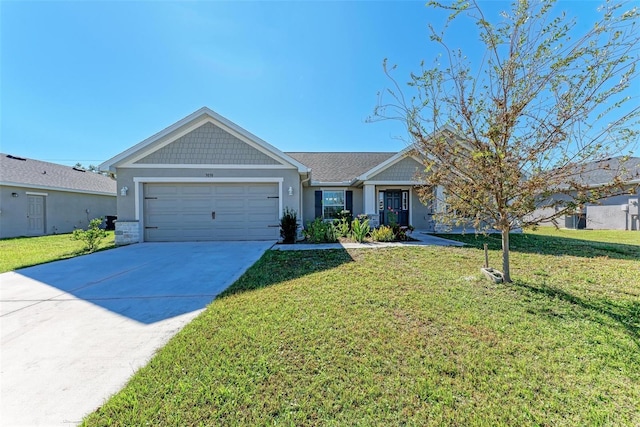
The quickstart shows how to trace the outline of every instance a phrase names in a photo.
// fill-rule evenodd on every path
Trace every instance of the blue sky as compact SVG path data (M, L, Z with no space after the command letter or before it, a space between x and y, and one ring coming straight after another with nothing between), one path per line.
M421 59L432 59L434 51L428 40L428 22L438 26L444 17L420 2L301 2L278 2L64 1L0 1L1 36L0 145L1 152L65 164L99 164L205 105L284 151L396 151L405 147L404 130L398 121L366 123L376 104L378 92L391 84L381 71L383 58L400 66L394 76L404 83L410 71L418 71ZM562 1L559 6L581 22L593 22L599 1ZM508 7L508 2L483 2L493 12ZM463 32L454 38L464 50L469 36Z

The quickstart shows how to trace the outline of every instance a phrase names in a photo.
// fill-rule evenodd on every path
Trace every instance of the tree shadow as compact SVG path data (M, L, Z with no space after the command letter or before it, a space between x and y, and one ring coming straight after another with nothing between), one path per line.
M614 259L640 259L640 245L633 245L591 241L566 237L546 236L514 233L510 235L510 248L511 252L531 253L560 256L565 255L589 258L600 257L608 257ZM501 250L501 238L500 234L479 235L471 234L459 235L447 234L440 237L463 242L471 246L481 249L486 242L490 250Z
M519 280L516 280L512 283L516 289L520 289L531 293L545 296L567 302L586 310L589 314L590 319L604 326L611 326L603 318L603 316L623 328L628 334L636 345L640 348L640 301L626 301L614 302L602 299L590 301L584 299L560 289L543 284L533 284L524 282Z
M354 261L346 249L331 249L327 250L276 251L268 251L232 285L219 295L218 299L245 292L261 289L318 272L329 270Z

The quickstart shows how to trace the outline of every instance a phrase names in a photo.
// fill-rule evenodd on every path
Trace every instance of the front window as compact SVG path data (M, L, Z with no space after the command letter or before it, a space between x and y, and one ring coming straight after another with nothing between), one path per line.
M330 191L323 191L323 219L335 219L341 211L345 210L345 190L332 190Z

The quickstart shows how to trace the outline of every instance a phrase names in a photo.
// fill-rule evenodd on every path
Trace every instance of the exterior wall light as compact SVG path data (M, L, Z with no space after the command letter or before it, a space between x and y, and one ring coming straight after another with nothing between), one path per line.
M121 196L126 196L128 191L128 187L124 186L123 186L120 191Z
M12 197L16 197L17 198L19 196L18 193L14 192L12 192L11 195Z
M288 195L291 196L293 195L293 188L290 186L288 189Z

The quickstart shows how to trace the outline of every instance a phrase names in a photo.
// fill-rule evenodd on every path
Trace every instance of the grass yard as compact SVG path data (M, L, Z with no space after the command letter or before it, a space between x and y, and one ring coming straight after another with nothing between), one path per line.
M574 255L584 257L607 257L640 260L640 232L636 231L610 230L580 230L558 229L551 227L541 227L535 230L527 230L521 234L512 234L510 240L511 251L552 255ZM501 235L496 233L485 236L472 234L458 235L447 234L440 237L464 242L480 249L484 243L488 243L490 249L501 249ZM492 266L501 269L502 264L500 252L493 260Z
M512 271L514 284L492 285L478 273L485 259L479 241L475 247L453 248L428 247L290 252L271 251L171 341L123 389L83 421L85 426L305 425L420 426L580 425L599 426L640 426L640 246L606 244L595 255L584 248L583 240L525 234L513 237ZM493 248L490 259L499 260L499 251Z
M83 243L79 241L75 241L71 239L71 234L54 235L35 237L25 237L5 239L0 240L0 273L48 262L69 258L84 254L83 249ZM105 239L101 243L99 250L108 249L114 247L114 231L109 231Z
M554 227L539 227L535 230L527 230L526 233L536 235L557 237L584 240L598 242L623 244L640 245L640 231L608 230L585 230L563 229L557 229Z

